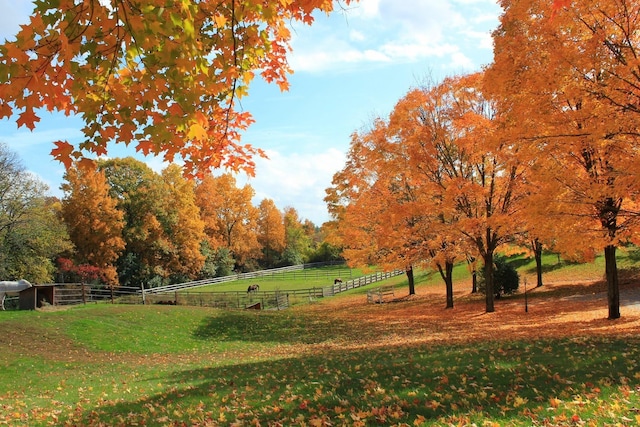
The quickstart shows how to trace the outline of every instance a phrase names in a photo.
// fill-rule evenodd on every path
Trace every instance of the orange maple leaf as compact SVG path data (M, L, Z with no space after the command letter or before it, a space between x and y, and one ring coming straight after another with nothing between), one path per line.
M34 113L33 109L29 108L19 115L17 122L18 127L24 126L28 127L32 132L35 127L35 123L40 121L40 118Z
M0 100L0 119L11 116L13 111L11 107L8 103L2 102Z
M155 144L151 141L147 139L147 140L140 140L136 147L136 151L141 152L145 155L145 156L150 154L151 153L156 153L156 148Z
M65 168L69 169L72 165L73 161L72 156L74 152L74 148L72 144L71 144L66 141L57 141L53 144L57 147L53 149L50 154L57 160L64 164Z

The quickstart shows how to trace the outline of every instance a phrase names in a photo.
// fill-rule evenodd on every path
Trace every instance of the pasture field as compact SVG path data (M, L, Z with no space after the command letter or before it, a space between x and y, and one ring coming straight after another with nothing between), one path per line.
M524 311L523 294L496 300L496 313L484 313L484 297L469 294L469 281L454 282L455 308L445 309L444 286L429 273L417 272L417 295L407 296L406 276L395 301L382 304L367 304L363 288L282 311L223 311L199 307L96 304L57 310L1 312L0 322L0 426L342 426L631 426L640 424L640 309L636 306L640 283L635 274L622 275L622 319L608 321L603 282L594 281L588 268L574 271L572 284L560 279L528 292L528 312ZM525 275L530 263L522 261L520 272ZM556 274L573 264L554 268Z
M365 272L361 269L351 269L343 265L336 266L328 266L306 269L297 271L279 272L257 278L245 279L235 281L204 286L192 289L193 292L215 292L246 291L249 285L254 284L259 284L261 291L294 290L314 288L320 288L333 285L336 278L340 278L344 281L357 278L366 274L371 274L376 271L367 271Z

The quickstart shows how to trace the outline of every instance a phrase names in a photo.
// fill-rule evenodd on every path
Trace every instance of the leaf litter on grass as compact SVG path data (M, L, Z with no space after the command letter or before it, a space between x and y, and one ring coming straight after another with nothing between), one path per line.
M5 335L0 343L9 347L11 355L73 364L81 371L93 369L91 381L101 378L102 383L81 385L70 391L70 383L57 380L52 390L41 390L42 396L57 404L31 403L28 389L0 394L1 424L20 425L319 425L515 425L636 425L638 419L639 341L640 312L623 310L623 319L607 321L606 301L597 296L580 299L570 297L560 285L533 291L526 313L521 295L497 300L495 313L484 313L484 299L458 291L453 309L444 309L444 292L438 288L418 288L419 294L383 304L367 304L363 294L323 300L319 303L276 313L260 313L232 330L208 336L201 330L199 337L212 345L211 351L152 355L90 351L58 330L48 331L36 344L21 333ZM246 345L229 351L217 351L217 341L231 332L235 340L246 334ZM131 372L112 383L107 379L124 366ZM582 295L599 295L599 285L584 285ZM22 331L26 335L43 334L35 325ZM282 333L272 333L277 324ZM6 352L0 359L12 360Z

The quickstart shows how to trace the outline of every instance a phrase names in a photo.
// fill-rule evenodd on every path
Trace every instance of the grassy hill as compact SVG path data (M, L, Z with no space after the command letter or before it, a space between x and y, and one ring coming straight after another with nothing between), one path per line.
M549 257L546 286L529 292L529 312L525 312L522 293L496 301L496 313L485 314L483 297L469 294L470 286L461 265L455 285L455 308L445 310L444 287L435 273L418 272L417 296L400 291L393 303L367 304L363 288L282 311L225 311L195 307L96 304L59 310L0 312L0 424L16 426L76 425L225 426L277 425L298 426L346 425L447 426L615 425L628 426L640 424L640 337L640 309L624 305L621 319L609 322L601 279L604 267L568 264ZM640 286L630 273L623 282L622 297L637 295ZM532 263L516 258L521 276L531 273ZM621 256L621 264L632 272L635 262L632 255ZM406 285L406 276L395 278L401 291Z

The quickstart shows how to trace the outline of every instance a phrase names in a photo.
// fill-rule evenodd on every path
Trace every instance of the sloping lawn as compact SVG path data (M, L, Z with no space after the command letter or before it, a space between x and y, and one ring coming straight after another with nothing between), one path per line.
M367 304L362 290L281 311L227 311L176 306L133 306L98 304L56 311L2 312L0 320L0 424L16 426L78 425L225 426L320 426L324 425L471 426L630 426L640 424L640 309L623 305L621 319L609 322L602 283L545 285L528 293L528 314L521 294L496 301L496 313L485 314L483 297L469 294L468 283L456 284L454 309L446 310L442 285L419 285L415 296L408 296L406 286L398 289L396 300L383 304ZM622 288L623 300L632 302L640 285L630 280Z

